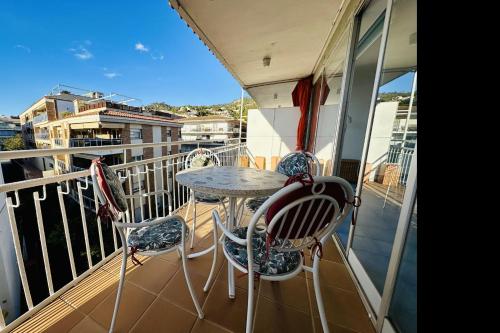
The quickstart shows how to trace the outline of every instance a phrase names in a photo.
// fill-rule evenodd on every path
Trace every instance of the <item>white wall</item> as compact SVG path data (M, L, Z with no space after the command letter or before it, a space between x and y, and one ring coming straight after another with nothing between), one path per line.
M8 312L8 315L5 319L7 324L18 317L20 309L20 280L15 255L10 225L8 220L8 216L6 204L6 193L0 193L0 277L0 306L4 312ZM2 167L0 162L0 184L4 183Z
M318 126L316 134L315 152L314 152L318 159L322 160L325 162L332 159L333 155L334 144L338 135L339 109L339 104L335 104L331 105L326 105L320 106L319 116L318 117Z
M252 109L248 111L247 134L247 146L250 152L254 156L262 156L266 158L266 169L271 169L271 156L283 156L288 153L295 150L297 133L297 127L300 116L300 112L299 107L286 107L284 108L272 108Z
M367 163L373 164L371 167L372 171L370 174L370 180L373 181L378 171L377 167L387 159L387 154L391 137L394 121L398 106L398 102L384 102L378 104L375 110L372 130L367 158Z
M370 105L373 88L373 80L376 68L373 64L362 66L356 68L355 76L350 96L347 115L345 124L346 127L343 141L342 154L342 159L352 159L361 160L362 153L367 124Z

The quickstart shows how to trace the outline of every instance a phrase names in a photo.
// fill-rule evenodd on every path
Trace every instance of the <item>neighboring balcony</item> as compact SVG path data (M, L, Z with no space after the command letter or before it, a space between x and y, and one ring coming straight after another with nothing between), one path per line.
M48 115L45 111L45 113L42 113L34 117L33 118L32 123L34 124L38 124L43 122L48 121Z
M50 140L50 137L49 133L35 133L35 139L38 140L46 140L46 141Z
M59 147L64 147L63 141L64 142L62 138L55 138L54 141L54 146Z
M71 138L70 141L70 147L83 147L104 146L119 145L123 142L121 138L115 139L111 139L91 138Z

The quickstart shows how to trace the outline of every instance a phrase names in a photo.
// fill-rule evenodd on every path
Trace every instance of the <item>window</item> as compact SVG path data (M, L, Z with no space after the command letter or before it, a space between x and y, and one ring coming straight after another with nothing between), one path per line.
M130 129L130 139L142 139L143 137L143 133L142 129Z
M167 129L167 137L171 137L172 135L172 130L171 129Z
M136 156L132 156L132 161L134 162L138 161L142 161L144 159L144 155L140 155Z

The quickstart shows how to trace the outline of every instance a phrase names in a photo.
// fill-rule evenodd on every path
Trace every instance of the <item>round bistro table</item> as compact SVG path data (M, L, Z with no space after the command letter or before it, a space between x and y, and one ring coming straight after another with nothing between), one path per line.
M270 196L282 188L288 178L282 174L272 171L241 167L221 166L223 167L216 166L197 169L188 169L177 173L176 178L177 182L187 187L196 192L200 192L223 197L228 197L229 201L228 218L226 222L227 227L231 230L235 227L236 219L236 204L238 198L244 198ZM234 298L235 294L234 273L234 269L228 261L228 288L230 298ZM193 258L210 252L215 248L215 244L209 248L199 253L190 254L187 258Z

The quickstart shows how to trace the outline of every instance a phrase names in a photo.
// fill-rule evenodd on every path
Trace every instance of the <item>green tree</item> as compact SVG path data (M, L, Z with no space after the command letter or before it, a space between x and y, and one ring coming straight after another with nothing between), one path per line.
M25 149L24 143L22 138L20 134L18 134L13 137L8 138L3 141L4 150L10 150L8 151L17 150L21 150Z

